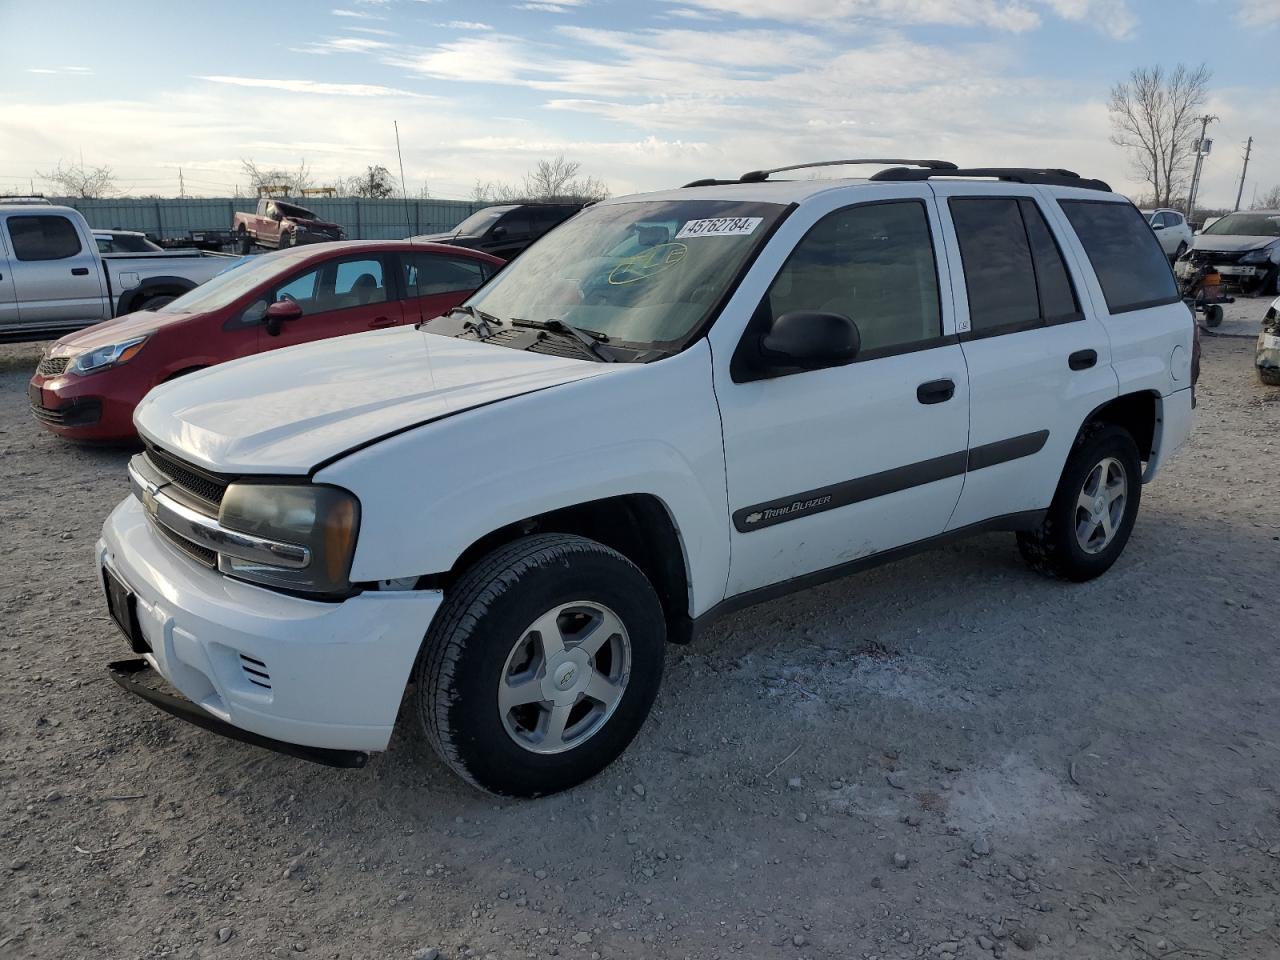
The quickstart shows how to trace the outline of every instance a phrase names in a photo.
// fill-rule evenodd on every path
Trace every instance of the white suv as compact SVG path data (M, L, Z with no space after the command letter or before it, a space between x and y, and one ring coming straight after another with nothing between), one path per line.
M1155 233L1167 257L1174 260L1182 256L1193 244L1194 235L1191 227L1181 212L1172 209L1163 208L1142 211Z
M110 610L139 657L112 665L120 685L208 729L312 760L356 766L388 744L407 685L413 685L412 720L459 775L497 794L532 796L569 788L609 765L641 728L660 684L666 640L684 644L717 615L978 531L1010 530L1035 570L1076 582L1103 574L1126 546L1146 482L1191 432L1193 325L1160 247L1138 209L1104 185L1061 170L971 169L925 160L859 180L777 181L770 171L595 204L538 242L451 315L237 360L156 388L136 410L146 449L129 466L135 492L108 517L98 549ZM176 698L136 680L152 667L189 699Z

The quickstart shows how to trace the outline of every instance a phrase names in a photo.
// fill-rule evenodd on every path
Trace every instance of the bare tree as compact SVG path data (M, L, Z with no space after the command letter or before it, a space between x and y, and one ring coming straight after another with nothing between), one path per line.
M1264 209L1269 210L1276 209L1280 209L1280 185L1275 185L1268 192L1262 195L1252 204L1251 209L1260 210Z
M607 198L610 194L608 187L598 178L578 176L581 164L560 155L551 160L541 160L518 184L484 181L477 181L472 191L472 200L478 202L518 202L564 200L573 201L593 201Z
M399 191L388 169L381 165L370 165L364 173L347 179L342 185L345 192L355 197L381 199L397 196Z
M305 159L300 160L297 170L291 171L280 168L268 168L260 167L251 159L241 158L242 172L250 180L251 191L260 195L263 191L274 193L282 191L288 196L300 196L303 190L312 186L314 181Z
M1211 71L1203 64L1193 69L1179 63L1170 73L1160 66L1134 69L1126 80L1112 87L1109 106L1112 128L1111 141L1129 152L1135 170L1150 187L1157 206L1170 206L1174 194L1186 187L1187 169L1194 155L1195 116L1206 100Z
M36 171L36 176L52 184L66 195L84 199L101 198L114 192L115 177L110 168L105 166L87 167L82 160L77 164L65 163L60 159L52 171L45 173Z

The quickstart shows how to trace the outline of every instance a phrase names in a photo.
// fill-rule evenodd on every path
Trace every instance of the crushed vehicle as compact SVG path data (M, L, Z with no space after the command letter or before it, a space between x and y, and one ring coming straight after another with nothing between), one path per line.
M1265 385L1280 386L1280 297L1277 297L1270 305L1265 314L1258 340L1255 363L1260 381Z
M48 430L71 441L129 441L136 438L132 411L153 386L236 358L321 339L433 318L459 304L502 267L503 261L478 251L403 242L356 241L339 245L312 246L253 257L189 293L153 310L144 310L68 334L46 348L28 385L32 415Z
M118 684L160 708L222 735L335 766L360 766L389 743L406 689L413 688L405 717L463 779L497 794L534 797L573 787L614 761L642 727L661 682L666 642L687 643L723 614L979 532L1008 531L1031 568L1064 581L1089 581L1117 562L1134 528L1143 491L1192 431L1194 324L1163 251L1139 210L1104 184L1063 170L964 168L942 161L850 160L765 171L596 203L542 239L453 312L420 324L319 342L238 361L158 386L138 406L134 420L146 448L128 465L132 492L107 518L97 552L108 609L131 652L110 667ZM840 164L886 166L867 179L783 180L785 170Z
M1175 268L1180 279L1190 276L1198 266L1208 266L1248 295L1280 295L1280 210L1255 210L1232 213L1219 219L1196 236L1191 247L1177 262Z
M0 202L0 341L44 340L121 315L163 306L239 261L236 256L193 250L100 253L97 236L79 211L65 206Z
M254 213L238 212L234 214L231 229L239 245L241 254L250 254L255 246L270 249L282 249L302 244L345 240L346 233L339 224L323 220L311 210L281 199L264 198L259 200Z

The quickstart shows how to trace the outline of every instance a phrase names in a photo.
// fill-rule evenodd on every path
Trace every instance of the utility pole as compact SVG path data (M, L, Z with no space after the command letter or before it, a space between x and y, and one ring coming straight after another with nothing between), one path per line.
M1193 219L1193 210L1201 174L1203 159L1206 154L1206 134L1208 124L1219 119L1215 114L1192 118L1200 121L1202 125L1201 136L1196 142L1196 158L1191 185L1188 194L1186 212L1187 220Z
M1243 165L1237 195L1233 212L1239 210L1249 161L1251 152L1252 141L1252 137L1249 137L1247 143L1243 161Z

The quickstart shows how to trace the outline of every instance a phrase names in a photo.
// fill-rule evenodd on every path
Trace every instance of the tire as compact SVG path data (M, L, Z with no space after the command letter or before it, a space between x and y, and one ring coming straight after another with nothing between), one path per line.
M1018 549L1031 568L1044 575L1073 582L1084 582L1104 574L1121 554L1132 532L1141 501L1141 467L1137 446L1129 432L1118 426L1097 424L1083 430L1066 464L1056 492L1042 525L1037 531L1017 533ZM1087 512L1082 518L1080 513L1094 508L1083 504L1104 467L1107 472L1108 488L1114 489L1115 481L1123 481L1123 502L1118 505L1107 497L1093 498L1092 504L1108 503L1110 536L1105 536L1106 528ZM1084 540L1081 530L1088 530L1093 535Z
M1204 311L1206 326L1210 328L1216 328L1222 324L1224 314L1222 306L1218 304L1210 304L1205 306Z
M170 303L177 298L175 295L158 295L146 299L137 309L140 311L153 311Z
M294 245L294 239L291 233L287 231L281 231L279 235L277 246L278 249L283 250L288 248Z
M239 251L240 255L245 256L251 254L253 245L252 241L245 229L241 227L238 232L238 237Z
M429 628L415 673L415 710L427 739L449 767L473 785L501 796L532 797L560 792L586 781L617 759L641 728L656 696L662 675L666 630L662 607L651 584L638 568L618 552L586 538L561 533L524 537L492 552L473 565L453 587ZM542 638L545 631L563 641L563 649L549 654ZM568 724L556 738L555 708ZM514 705L503 710L498 701L505 689ZM602 637L597 653L585 653L596 636ZM538 622L555 624L550 631L538 630ZM554 693L560 705L542 696Z
M1259 380L1263 385L1274 386L1280 386L1280 369L1276 368L1268 368L1258 367L1257 369Z

